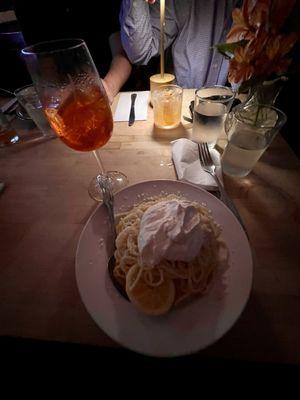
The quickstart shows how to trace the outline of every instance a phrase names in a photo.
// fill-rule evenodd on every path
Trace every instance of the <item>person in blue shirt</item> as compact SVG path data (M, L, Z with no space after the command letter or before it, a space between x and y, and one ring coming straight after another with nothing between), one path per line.
M235 0L168 0L165 4L165 49L171 49L174 72L178 85L187 88L198 88L205 85L223 84L227 81L228 67L228 62L213 46L226 40L226 34L230 29L232 21L232 10L240 3ZM131 63L136 64L146 65L154 58L159 56L160 46L160 2L153 0L122 0L120 18L122 44Z

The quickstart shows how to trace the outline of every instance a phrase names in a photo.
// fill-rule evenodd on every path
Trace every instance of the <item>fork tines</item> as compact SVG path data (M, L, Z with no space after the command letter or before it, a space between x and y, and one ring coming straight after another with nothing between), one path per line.
M203 146L205 154L207 161L208 164L213 164L213 161L211 157L209 149L207 143L203 143Z
M198 150L200 162L203 166L206 166L213 165L213 161L211 157L209 149L207 143L198 143Z
M201 146L200 148L200 143L198 143L198 151L200 163L202 166L204 163L202 155Z

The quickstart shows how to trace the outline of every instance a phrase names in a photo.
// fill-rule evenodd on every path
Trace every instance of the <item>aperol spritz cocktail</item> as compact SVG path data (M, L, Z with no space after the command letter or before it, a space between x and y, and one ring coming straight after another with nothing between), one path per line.
M57 108L46 108L45 112L52 127L63 142L73 149L81 151L91 151L99 148L105 145L111 136L113 125L112 117L110 108L105 98L101 93L98 88L92 88L89 92L85 93L76 91L69 97Z
M113 192L117 191L127 184L127 177L118 171L111 171L105 172L97 150L106 144L111 136L113 128L113 119L107 96L89 51L84 41L80 39L68 39L40 43L23 49L22 52L45 113L51 126L61 140L72 149L80 151L93 151L99 165L99 174L106 174L109 178L110 185ZM96 177L94 177L89 188L90 196L99 201L102 196Z

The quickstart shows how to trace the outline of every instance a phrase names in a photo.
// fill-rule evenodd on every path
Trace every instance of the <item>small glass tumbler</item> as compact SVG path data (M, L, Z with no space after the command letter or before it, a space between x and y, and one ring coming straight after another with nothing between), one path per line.
M56 137L56 136L50 125L46 116L43 110L42 105L39 98L37 93L33 85L28 85L21 88L17 89L14 93L18 100L21 106L25 109L27 113L39 129L44 136L49 137Z
M181 121L182 99L183 89L179 86L171 84L173 85L162 85L158 87L153 91L152 95L152 99L154 114L154 123L158 128L167 129L171 129L175 128L179 125Z
M208 87L202 87L196 91L193 116L193 124L191 138L195 143L207 143L209 147L214 147L219 137L224 131L224 120L231 107L235 94L229 87L216 85Z

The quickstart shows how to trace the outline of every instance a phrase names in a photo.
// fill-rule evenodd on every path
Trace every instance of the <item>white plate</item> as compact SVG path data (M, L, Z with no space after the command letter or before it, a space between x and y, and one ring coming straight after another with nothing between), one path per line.
M227 207L215 197L209 193L195 186L177 181L163 180L158 180L140 183L126 188L115 195L115 212L119 212L129 209L134 204L149 196L158 195L163 191L167 193L182 193L187 199L205 203L211 209L213 217L223 228L222 235L230 251L230 266L222 277L219 277L206 295L192 301L183 307L174 309L165 316L151 317L144 315L137 310L117 292L108 275L107 266L108 255L106 250L107 228L108 221L105 206L99 206L90 218L84 228L79 241L76 256L76 275L77 283L82 300L93 319L104 332L121 345L139 353L160 357L169 357L190 354L206 347L216 341L230 329L239 317L246 304L250 293L252 282L252 261L251 252L246 235L235 217Z

